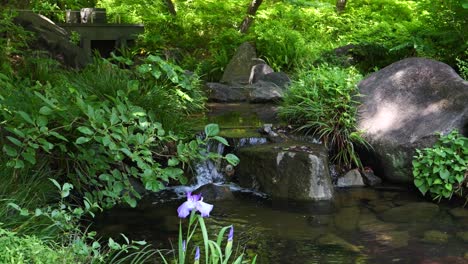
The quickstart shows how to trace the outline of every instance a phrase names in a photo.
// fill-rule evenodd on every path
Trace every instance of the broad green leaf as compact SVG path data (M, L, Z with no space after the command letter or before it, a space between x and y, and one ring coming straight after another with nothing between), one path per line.
M77 130L86 135L93 135L94 133L89 127L83 126L81 126L77 128Z
M206 137L211 137L216 136L219 132L219 128L218 124L210 124L206 125L204 130L205 132Z
M46 106L44 106L40 108L39 113L43 115L49 115L53 113L53 111L50 107Z
M33 125L35 125L33 121L29 115L30 114L25 113L27 112L21 111L16 112L27 122Z
M15 161L15 163L14 168L17 169L25 168L24 167L24 162L22 160L18 159Z
M33 152L25 152L21 153L21 156L27 161L31 164L33 165L37 163L36 162L35 153Z
M227 154L226 157L225 157L228 162L229 163L234 166L236 166L240 163L240 159L235 155L230 153L231 154Z
M168 166L174 167L172 166L177 166L180 162L179 160L175 158L172 158L168 160Z
M62 187L62 198L68 197L69 195L70 190L74 189L73 188L73 185L69 183L64 183Z
M38 116L36 119L36 123L40 128L41 126L41 132L44 133L48 131L48 128L46 127L48 123L48 118L45 116Z
M225 138L218 136L214 136L213 139L214 139L226 146L229 146L229 144Z
M8 145L4 145L3 147L3 151L9 156L12 157L16 157L18 154L16 149Z
M440 171L439 174L441 178L445 180L448 179L449 175L450 177L450 172L446 169L444 169Z
M420 187L424 182L424 181L420 179L416 179L415 178L414 183L416 187Z

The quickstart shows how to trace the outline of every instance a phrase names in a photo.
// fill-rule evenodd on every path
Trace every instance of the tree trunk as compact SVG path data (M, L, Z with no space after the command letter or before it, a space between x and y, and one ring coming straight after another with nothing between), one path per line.
M345 9L345 5L346 7L347 0L336 0L336 9L338 13L340 13L344 11Z
M173 0L164 0L165 3L168 9L168 10L171 14L171 15L175 16L177 15L174 4L172 1Z
M244 19L241 24L240 28L239 28L241 33L243 33L243 34L247 32L253 21L256 13L261 4L262 4L263 0L252 0L252 1L248 8L247 13Z

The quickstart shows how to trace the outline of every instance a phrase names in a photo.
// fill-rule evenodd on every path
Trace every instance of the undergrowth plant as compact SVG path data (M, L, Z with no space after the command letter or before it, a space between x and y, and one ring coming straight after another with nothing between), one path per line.
M468 139L460 134L457 130L454 130L446 135L440 134L440 138L431 148L417 149L412 163L413 167L414 184L424 196L427 192L436 200L440 201L443 198L449 199L454 195L464 197L468 203Z
M311 134L320 138L329 149L332 157L331 161L335 163L340 167L348 169L354 166L358 167L362 167L359 157L355 150L356 144L366 146L368 145L356 128L356 118L358 102L356 100L358 95L357 83L362 77L355 69L351 68L346 69L324 65L320 65L300 72L286 94L279 112L280 116L296 126L307 134Z

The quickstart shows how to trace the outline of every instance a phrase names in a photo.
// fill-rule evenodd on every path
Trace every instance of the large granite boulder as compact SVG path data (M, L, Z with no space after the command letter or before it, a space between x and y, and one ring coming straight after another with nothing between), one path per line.
M247 87L249 91L249 96L247 100L252 103L257 103L272 102L279 101L283 98L284 92L283 88L271 82L261 81L252 84Z
M419 149L432 146L438 138L437 131L445 134L454 129L467 133L468 115L468 82L462 79L450 66L437 61L421 58L408 58L392 64L366 78L359 83L361 105L359 110L358 129L364 131L364 137L373 147L376 160L374 166L380 167L380 171L386 179L397 182L412 182L411 162L415 153L415 149Z
M249 82L252 67L260 62L254 58L257 58L255 48L250 42L245 42L238 48L235 54L226 67L223 75L221 79L221 83L238 84L248 84Z
M237 86L218 83L206 83L206 87L209 100L213 102L242 102L248 100L248 90L243 86Z
M260 78L256 81L260 81L272 83L284 89L285 89L291 84L291 80L287 74L283 72L272 72L270 73L269 73L259 77Z
M17 17L13 21L22 26L27 30L36 33L36 40L31 45L32 48L38 50L45 50L55 58L62 62L67 66L78 68L84 67L88 62L88 58L82 49L70 42L69 35L66 30L58 26L53 22L44 16L29 12L19 12Z
M272 198L295 200L330 200L333 196L333 187L329 173L328 166L328 153L324 146L317 144L303 144L299 145L291 143L276 143L274 144L269 144L246 147L238 150L237 154L241 161L237 167L236 172L241 186L251 188L257 189L272 196Z

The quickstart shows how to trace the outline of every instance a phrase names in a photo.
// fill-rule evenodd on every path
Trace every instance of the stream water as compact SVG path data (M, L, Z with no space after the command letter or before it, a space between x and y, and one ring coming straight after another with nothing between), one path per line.
M233 225L235 229L235 245L250 257L257 255L257 263L380 263L400 263L433 264L468 263L468 209L456 208L449 204L434 204L419 195L417 191L399 186L381 186L377 188L356 188L336 189L334 199L330 201L302 202L277 201L258 193L240 188L233 184L228 184L234 195L234 199L209 202L215 205L210 217L205 219L212 240L223 226ZM146 196L139 204L137 208L115 208L97 217L93 227L100 235L116 237L122 232L133 239L150 241L154 247L161 249L172 249L177 243L179 224L180 220L177 216L177 207L186 199L180 195L194 189L208 182L221 182L223 178L219 173L215 163L209 162L197 165L197 179L191 187L175 187L163 192ZM237 141L236 145L265 143L260 137L247 137ZM202 245L200 236L195 236L194 241ZM153 263L161 263L157 257ZM244 127L256 126L249 123ZM182 220L183 226L188 221Z

